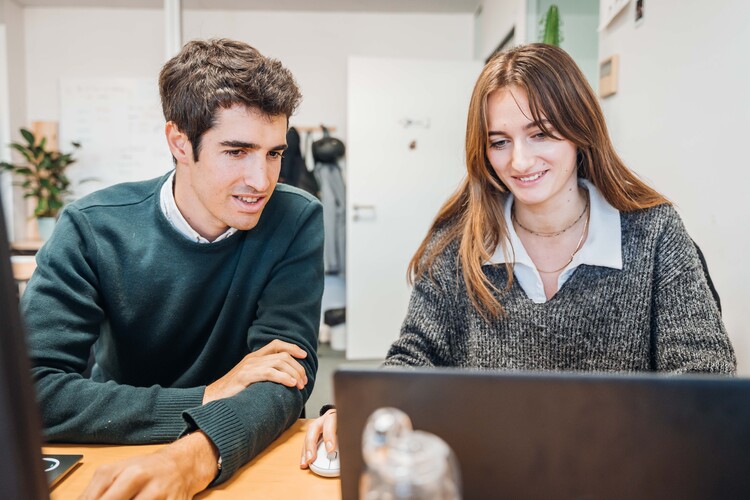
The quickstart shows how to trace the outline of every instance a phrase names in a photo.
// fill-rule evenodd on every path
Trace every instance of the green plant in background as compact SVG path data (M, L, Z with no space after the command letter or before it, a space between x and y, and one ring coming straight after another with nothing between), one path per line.
M35 198L37 202L34 212L35 217L56 217L64 204L64 198L69 192L70 181L65 173L67 167L76 161L72 157L72 153L63 153L46 149L46 137L37 142L33 133L23 128L19 131L27 144L11 143L10 147L19 152L27 162L20 164L16 164L5 162L0 162L0 169L11 172L23 178L20 184L24 191L24 198ZM81 144L73 142L74 148L79 148Z
M558 6L554 4L552 4L540 21L540 26L542 29L540 35L541 42L559 47L563 39L561 32L561 21Z

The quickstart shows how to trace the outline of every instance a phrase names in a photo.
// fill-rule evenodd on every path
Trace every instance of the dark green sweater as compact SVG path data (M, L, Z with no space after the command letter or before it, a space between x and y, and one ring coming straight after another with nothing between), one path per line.
M260 452L297 419L313 387L317 367L316 340L324 278L322 256L324 238L321 203L303 192L279 183L256 227L210 245L189 241L168 223L159 206L159 189L165 178L118 185L78 200L63 211L53 236L37 255L38 268L29 283L21 303L28 332L28 342L46 435L50 441L101 443L152 443L173 441L186 431L200 427L218 448L224 464L219 483ZM299 345L309 354L302 362L310 382L303 391L269 382L257 383L233 397L201 405L205 386L220 378L249 353L278 338ZM90 380L83 377L92 344L97 355Z

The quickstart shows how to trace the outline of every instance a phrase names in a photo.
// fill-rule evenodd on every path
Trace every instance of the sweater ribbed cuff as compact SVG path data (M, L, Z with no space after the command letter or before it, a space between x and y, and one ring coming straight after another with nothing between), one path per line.
M178 389L164 389L158 398L155 413L156 420L154 424L153 433L156 442L170 442L176 440L184 431L186 426L182 414L186 410L201 405L204 392L203 386L198 388Z
M209 486L214 486L225 481L233 475L235 471L245 463L246 457L242 456L249 438L247 428L232 410L219 400L183 412L183 417L190 427L202 430L218 449L222 462L221 472Z

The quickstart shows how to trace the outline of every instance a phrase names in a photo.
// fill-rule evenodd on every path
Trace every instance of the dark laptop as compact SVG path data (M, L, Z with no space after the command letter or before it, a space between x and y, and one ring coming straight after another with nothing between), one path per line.
M750 380L715 376L618 375L509 373L442 369L437 370L343 369L334 374L335 402L339 416L338 433L341 456L342 491L344 500L357 498L359 476L362 470L361 437L366 419L376 408L390 406L404 410L411 418L415 428L439 435L453 448L461 468L464 499L510 498L555 499L709 499L750 498Z
M64 455L46 456L52 460L43 461L41 453L41 442L40 421L30 374L30 368L18 306L18 298L10 261L10 254L2 202L0 197L0 444L0 498L32 500L49 498L49 487L67 473L81 459L80 455Z

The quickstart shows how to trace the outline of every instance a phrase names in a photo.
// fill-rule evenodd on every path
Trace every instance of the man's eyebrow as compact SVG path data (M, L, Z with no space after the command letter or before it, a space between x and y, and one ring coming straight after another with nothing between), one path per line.
M255 150L257 149L261 149L261 146L255 143L252 143L239 140L227 140L220 143L222 146L229 147L247 149ZM269 150L276 151L284 151L289 147L285 144L274 146Z

